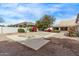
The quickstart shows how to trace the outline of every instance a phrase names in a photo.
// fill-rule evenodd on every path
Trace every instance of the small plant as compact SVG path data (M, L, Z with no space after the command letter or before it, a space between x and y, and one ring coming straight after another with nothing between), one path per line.
M36 32L37 31L37 27L34 26L28 29L30 30L28 31L32 32Z
M21 33L25 33L25 30L21 28L17 30L19 31L17 32Z
M32 28L32 32L36 32L37 31L37 27L33 26Z
M29 28L29 31L32 32L32 28Z
M76 32L77 37L79 37L79 32Z
M74 27L70 27L68 31L69 32L69 36L74 36L75 31Z
M58 33L61 31L59 30L53 30L53 32Z

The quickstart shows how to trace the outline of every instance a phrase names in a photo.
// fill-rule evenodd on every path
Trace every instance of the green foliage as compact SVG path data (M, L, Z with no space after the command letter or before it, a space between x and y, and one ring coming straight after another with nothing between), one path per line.
M24 27L22 26L24 25L19 25L20 28Z
M23 25L19 25L20 28L25 28L26 26L24 23Z
M79 38L79 32L76 32L76 34Z
M18 28L18 32L21 33L25 33L25 30L20 28L19 30Z
M32 32L32 28L29 28L29 31Z
M40 20L39 19L36 23L36 27L37 26L40 31L42 27L42 24Z
M54 23L55 19L55 18L49 15L44 15L41 19L36 22L36 26L37 26L39 30L43 30L49 27L50 27L50 25Z
M53 32L58 33L61 31L59 30L53 30Z

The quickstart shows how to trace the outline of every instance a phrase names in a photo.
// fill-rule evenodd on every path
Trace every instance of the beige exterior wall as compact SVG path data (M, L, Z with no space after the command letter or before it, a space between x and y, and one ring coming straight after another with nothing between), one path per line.
M77 31L79 32L79 24L77 27Z
M71 28L72 28L75 32L77 28L79 32L79 27L75 28L77 27L73 26L72 27L68 27L67 28L66 30L61 30L61 26L60 28L59 26L58 28L60 29L57 30L63 31L69 31L70 29ZM63 29L64 28L66 27L63 27L62 27Z

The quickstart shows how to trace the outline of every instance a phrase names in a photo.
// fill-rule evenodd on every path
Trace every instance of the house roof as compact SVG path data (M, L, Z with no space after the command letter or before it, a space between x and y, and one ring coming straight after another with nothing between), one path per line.
M35 25L35 24L31 22L27 22L27 25Z
M24 25L22 24L31 25L36 25L34 23L30 22L21 22L23 23L19 23L15 25Z
M24 25L28 26L31 25L35 25L35 23L29 22L22 22L17 24L11 25L7 25L9 26L13 26Z
M54 25L54 27L68 27L77 25L75 22L75 20L64 20L62 21L58 24Z

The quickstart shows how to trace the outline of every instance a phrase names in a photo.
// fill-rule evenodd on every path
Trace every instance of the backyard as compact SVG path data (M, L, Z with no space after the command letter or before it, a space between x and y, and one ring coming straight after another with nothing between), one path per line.
M47 4L49 3L45 4L29 4L25 3L25 4L20 3L18 4L1 4L1 8L0 12L1 10L0 19L0 56L79 56L79 18L78 7L78 3L77 5L69 4L64 4L66 5L60 4ZM70 12L69 14L70 9L73 9L73 14ZM77 17L73 18L73 16L74 16L77 15ZM78 12L76 13L75 14L75 9ZM69 8L71 7L73 6L73 8ZM53 10L55 9L57 8L57 10ZM66 9L63 8L66 7ZM60 6L62 5L63 5L64 6ZM67 7L65 6L67 5ZM4 12L6 13L3 13Z
M73 56L77 55L75 56L79 55L79 41L77 40L70 39L66 38L58 38L51 36L53 37L46 38L46 40L50 40L51 41L36 51L32 49L27 47L26 45L20 44L20 43L10 39L5 36L10 35L15 35L13 34L7 34L3 35L0 35L0 55L6 56L5 55L11 56L9 55L14 56L68 56L66 55L70 56L73 55ZM51 34L49 33L43 33L43 32L40 34ZM34 35L34 33L26 33L29 34ZM39 32L35 33L38 34L39 34ZM18 34L19 33L15 34L18 35Z

